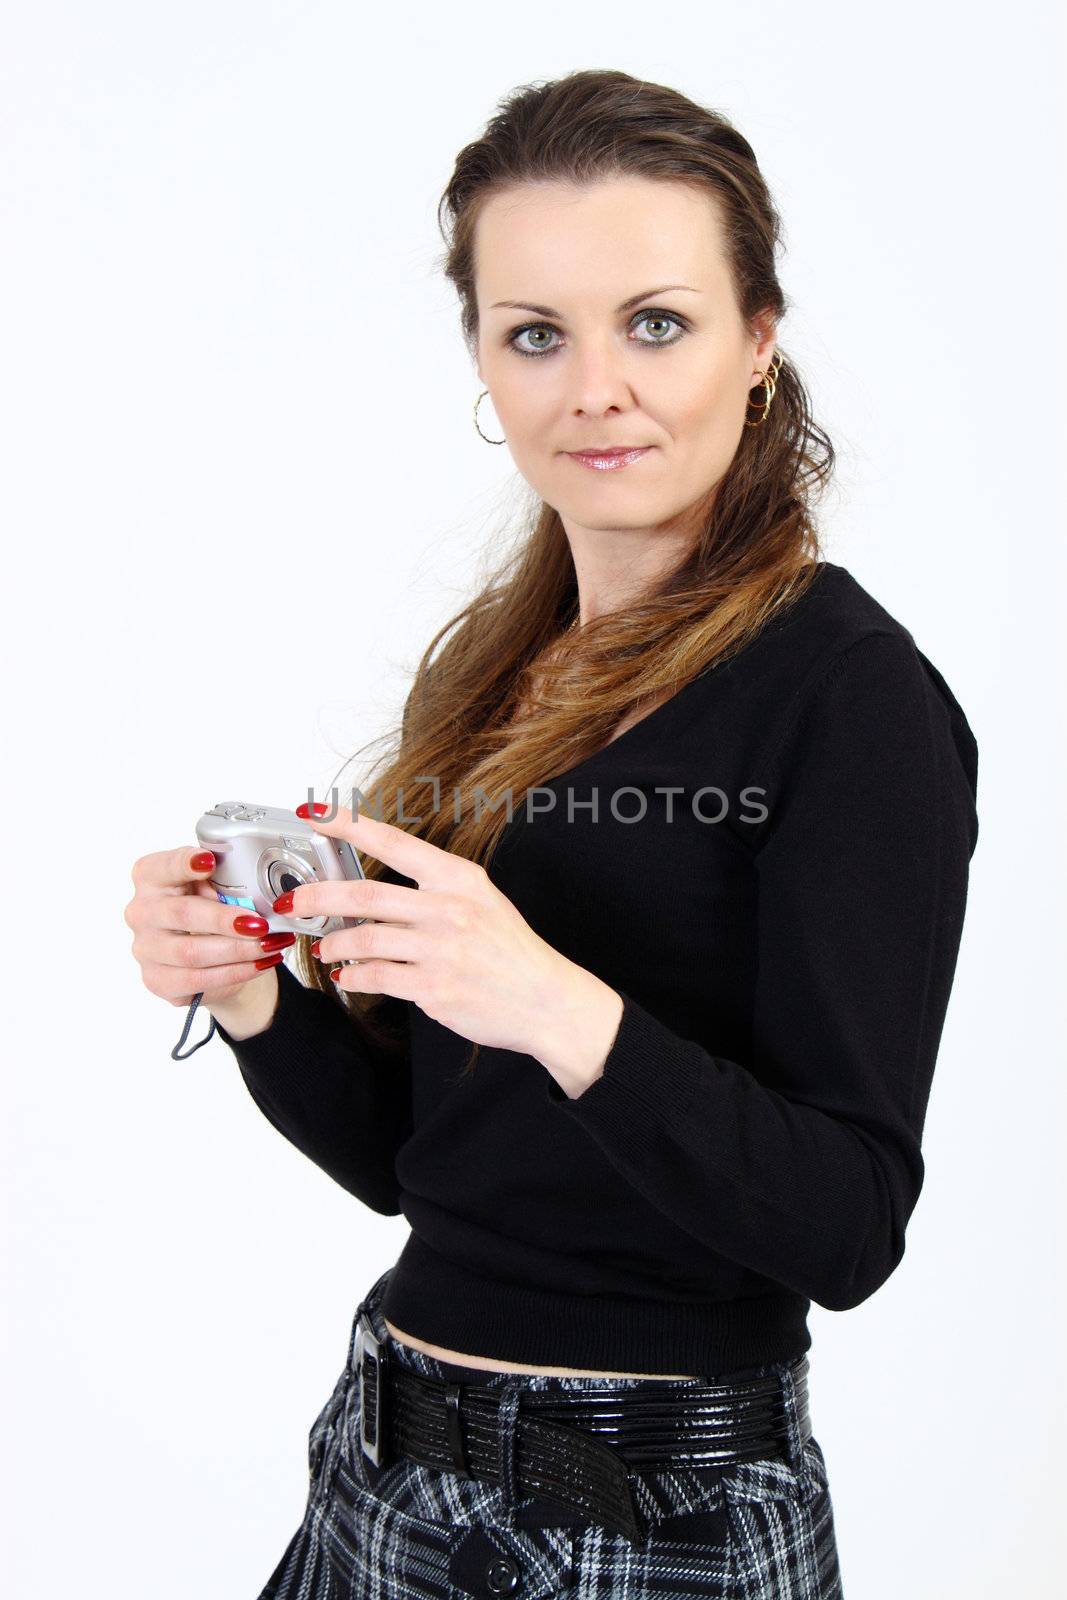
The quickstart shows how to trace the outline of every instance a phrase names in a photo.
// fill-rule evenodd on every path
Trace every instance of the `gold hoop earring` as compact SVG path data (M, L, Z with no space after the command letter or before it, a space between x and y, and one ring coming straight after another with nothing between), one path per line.
M502 444L506 442L506 439L496 440L489 439L481 430L478 420L478 410L481 400L490 392L486 388L478 397L474 406L474 424L481 437L487 442L491 444Z
M767 369L761 375L760 382L752 386L752 390L762 388L766 391L764 401L757 402L748 401L749 406L760 409L763 413L758 420L753 421L746 419L744 425L748 427L761 427L765 422L775 395L778 372L782 365L782 357L776 349Z

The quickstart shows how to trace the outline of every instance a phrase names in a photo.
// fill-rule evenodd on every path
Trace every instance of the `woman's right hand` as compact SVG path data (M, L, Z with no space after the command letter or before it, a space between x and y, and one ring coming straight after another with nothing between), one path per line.
M221 902L207 880L216 863L210 851L186 846L141 856L134 864L131 876L136 890L124 910L124 920L133 931L132 952L140 967L145 988L176 1006L187 1006L198 992L207 1007L244 994L246 984L282 961L284 949L296 942L294 932L269 934L266 920L254 913Z

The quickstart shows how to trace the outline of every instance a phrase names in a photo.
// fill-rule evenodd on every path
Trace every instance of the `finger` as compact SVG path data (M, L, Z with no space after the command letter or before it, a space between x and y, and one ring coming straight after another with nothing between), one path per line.
M321 936L315 943L316 958L326 965L352 959L363 961L374 958L382 958L407 962L416 962L425 954L426 944L424 937L412 928L381 922L368 922L355 929L340 930Z
M331 968L330 975L338 987L349 991L382 994L417 1002L416 995L421 989L421 980L416 965L376 958Z
M328 821L311 813L310 802L304 802L295 810L317 830L331 837L344 838L359 851L371 856L416 882L420 888L455 888L462 875L469 876L482 871L480 866L362 811L355 817L349 808L337 807L335 816Z
M134 864L131 874L135 886L139 889L162 891L183 888L194 882L206 880L217 863L214 854L197 845L172 849L141 856Z
M142 978L149 991L176 1004L190 1002L196 994L203 994L206 999L218 991L252 979L267 969L250 960L216 967L190 968L158 963L148 963L142 967ZM262 957L270 965L281 965L280 961L270 957Z
M269 921L254 912L221 903L210 890L208 895L199 894L177 895L160 892L137 896L129 909L128 921L135 931L163 928L171 931L189 934L211 934L228 938L236 937L259 938L269 933Z
M301 885L275 901L274 906L280 915L297 918L335 915L372 918L377 921L412 924L429 913L426 898L422 891L373 879L357 880L319 880Z
M254 960L265 961L268 956L287 950L295 943L295 934L265 935L253 941L221 937L214 934L188 935L151 927L136 935L132 944L132 953L137 961L197 970L220 966L229 966Z

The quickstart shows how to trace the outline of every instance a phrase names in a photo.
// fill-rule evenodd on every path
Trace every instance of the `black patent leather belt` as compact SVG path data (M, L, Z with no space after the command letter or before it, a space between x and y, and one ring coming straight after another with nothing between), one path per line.
M663 1467L707 1468L772 1457L789 1459L788 1430L781 1380L773 1373L765 1377L708 1385L657 1380L654 1389L573 1391L566 1394L522 1390L515 1426L515 1484L518 1494L540 1497L638 1542L642 1536L629 1481L630 1472ZM500 1391L424 1377L391 1363L366 1314L360 1315L355 1360L360 1383L360 1428L362 1451L380 1469L400 1456L462 1476L500 1483L498 1416ZM801 1445L811 1436L806 1353L789 1363L795 1386L795 1412Z

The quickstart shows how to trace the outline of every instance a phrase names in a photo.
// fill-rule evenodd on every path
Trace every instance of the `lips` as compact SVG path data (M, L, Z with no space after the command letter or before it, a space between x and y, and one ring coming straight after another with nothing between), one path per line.
M650 446L621 447L616 446L604 451L588 451L566 452L576 463L601 473L625 471L631 464L638 461L651 450Z

